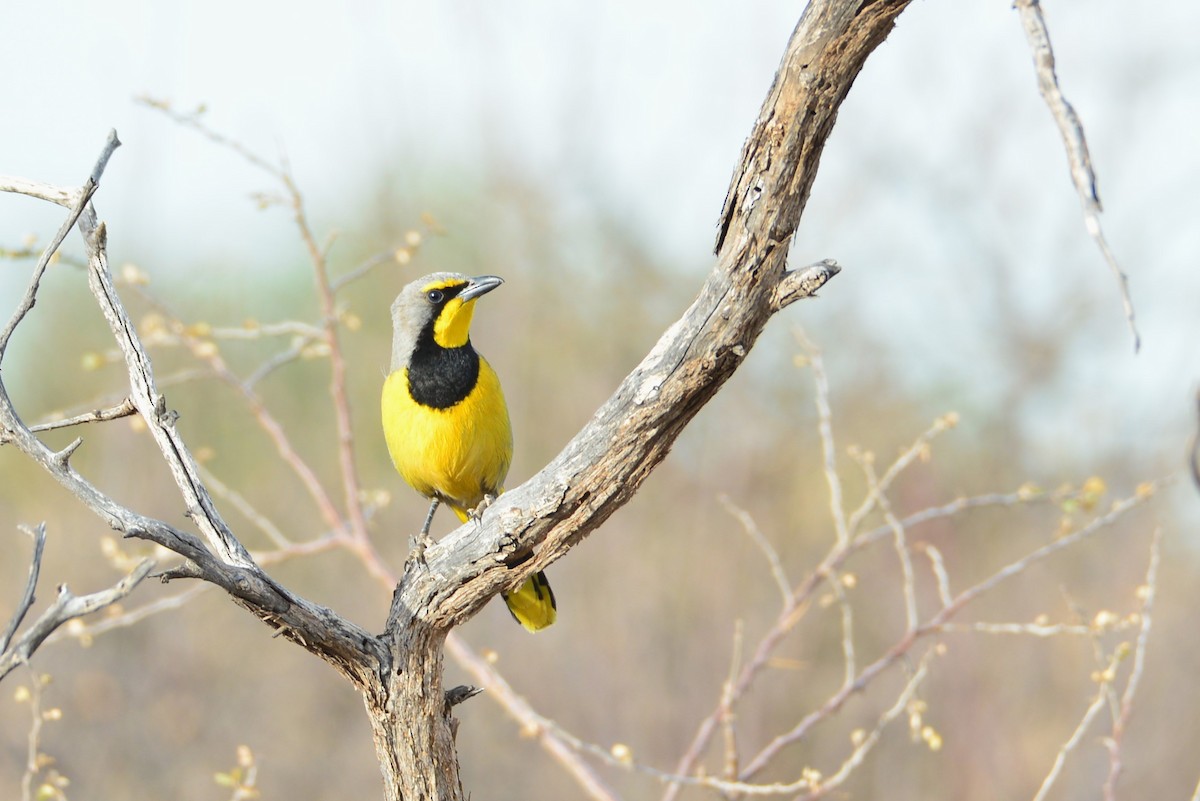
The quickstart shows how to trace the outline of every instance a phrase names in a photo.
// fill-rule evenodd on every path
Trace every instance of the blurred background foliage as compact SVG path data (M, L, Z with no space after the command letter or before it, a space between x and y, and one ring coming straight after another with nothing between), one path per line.
M1108 490L1094 511L1043 501L962 514L909 532L941 549L956 590L982 579L1149 480L1180 472L1200 368L1200 287L1194 186L1200 161L1185 139L1198 122L1193 92L1200 59L1184 34L1197 9L1166 3L1151 37L1116 4L1064 3L1049 10L1066 91L1081 111L1099 171L1107 232L1130 274L1145 346L1134 358L1111 278L1085 233L1059 148L1008 3L983 12L946 2L914 5L865 70L840 116L794 248L793 264L834 256L846 269L821 294L774 319L740 372L692 424L634 500L550 571L561 607L559 625L531 639L494 603L461 631L541 713L600 746L625 743L638 761L670 769L721 694L739 621L748 648L773 624L779 600L766 563L721 499L749 512L798 581L833 541L810 372L796 337L800 324L824 352L840 468L853 508L866 488L846 448L854 444L885 465L943 413L961 418L895 485L889 498L901 516L966 496L1033 485L1051 490L1101 476ZM707 252L728 175L797 10L712 7L713 21L672 24L672 3L635 13L597 9L596 25L531 2L504 16L471 3L471 15L416 19L444 36L423 72L409 54L371 52L351 75L371 76L385 64L405 75L406 108L439 132L438 115L462 91L476 115L437 134L367 132L347 108L334 125L342 144L321 150L315 100L294 124L285 97L269 120L222 111L222 84L167 85L214 103L212 124L271 157L278 132L310 205L317 234L341 231L330 252L334 276L382 252L406 251L339 294L359 468L368 495L391 494L371 519L374 543L397 570L425 506L392 471L375 412L390 345L387 305L403 283L432 270L500 273L507 284L479 306L472 339L502 375L518 441L509 486L529 478L564 445L691 300L711 262ZM63 712L41 735L73 798L228 798L214 778L246 743L256 754L263 797L306 799L378 796L378 772L360 700L335 674L211 591L176 608L89 639L46 646L34 666L53 677L42 700ZM245 162L127 99L156 83L143 74L109 107L136 120L97 197L115 269L150 282L122 289L136 320L153 330L158 297L194 331L317 318L310 266L285 211L246 196L277 189ZM902 718L846 788L854 798L1031 797L1095 691L1093 647L1110 650L1128 631L1089 638L951 634L920 694L943 748L911 741ZM1157 499L1090 541L1038 565L968 608L962 620L1089 623L1104 609L1122 618L1137 610L1152 529L1163 527L1165 558L1146 675L1125 742L1125 795L1181 798L1196 785L1200 651L1194 619L1196 488L1178 480ZM5 383L27 421L120 399L123 374L69 243L5 361ZM321 517L234 390L206 375L186 347L151 351L182 431L207 468L298 542L323 534ZM148 553L141 543L104 544L112 533L11 448L0 448L0 613L18 598L29 550L15 524L45 520L49 534L40 598L62 581L80 593L115 581L114 554ZM842 670L838 607L819 602L785 643L736 718L739 739L750 754L836 690ZM460 707L459 742L467 790L498 800L579 798L572 781L485 696ZM144 513L183 525L181 503L150 442L129 420L46 435L57 447L84 435L72 463L114 497ZM269 375L256 389L340 506L327 360L316 352ZM335 551L280 563L270 571L292 589L377 631L390 598L349 554ZM890 647L904 627L895 556L885 544L850 558L860 665ZM785 756L763 779L792 780L804 765L830 772L845 755L853 730L870 726L900 687L893 675ZM20 786L29 717L11 691L30 676L14 674L0 700L0 796ZM60 219L27 199L1 197L0 247L15 249L27 233L44 243ZM1108 767L1103 745L1090 738L1069 764L1057 798L1093 797ZM290 11L281 19L247 21L269 49L304 40L328 18ZM89 159L25 164L7 140L3 171L71 184ZM220 353L243 377L287 342L215 340ZM377 87L355 82L322 51L313 56L374 123ZM323 32L337 44L396 18L375 6ZM0 297L11 307L32 262L0 262ZM608 778L631 799L659 796L655 781L619 771ZM126 611L179 594L185 586L147 583L123 606ZM273 544L226 502L220 505L251 549ZM85 154L98 149L108 119L70 130ZM186 158L150 157L187 140ZM927 570L920 577L925 609L935 602ZM219 9L190 19L203 29L220 21ZM632 66L610 60L616 46L628 47ZM536 41L513 27L537 17ZM468 52L466 77L445 62ZM469 680L449 662L448 684Z

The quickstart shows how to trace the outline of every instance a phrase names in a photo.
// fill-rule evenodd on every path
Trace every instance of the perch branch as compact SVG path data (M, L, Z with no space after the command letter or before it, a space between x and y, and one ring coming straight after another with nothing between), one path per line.
M439 630L466 620L499 591L511 589L567 552L623 505L664 457L683 428L741 364L771 315L787 301L815 292L834 272L827 267L811 271L806 281L786 271L787 253L839 107L868 55L885 39L908 0L876 0L856 3L814 2L807 6L796 28L735 173L720 219L716 264L688 311L675 322L605 404L549 465L526 483L502 495L482 516L481 525L463 525L426 551L426 563L410 562L389 616L389 632L418 617Z

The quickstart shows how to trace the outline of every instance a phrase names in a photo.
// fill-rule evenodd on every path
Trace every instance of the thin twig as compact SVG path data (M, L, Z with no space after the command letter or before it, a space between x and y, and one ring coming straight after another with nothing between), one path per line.
M769 664L772 654L805 613L812 597L822 580L835 574L851 555L892 533L891 527L886 524L857 536L848 548L834 548L793 592L791 603L784 608L770 630L763 636L734 687L733 700L738 700L750 687L759 673ZM901 524L908 529L927 523L951 517L972 509L994 507L1007 507L1046 501L1047 496L1039 494L1032 495L1019 491L1012 493L992 493L955 499L949 503L919 511L902 519ZM678 775L689 775L716 732L722 710L719 701L710 713L700 722L688 748L677 762L674 773ZM681 788L680 784L670 784L664 793L661 801L674 801Z
M743 771L742 778L748 779L761 770L785 747L803 739L816 724L826 719L841 708L852 695L861 691L908 652L918 639L940 632L942 626L967 605L1006 580L1024 572L1032 565L1105 529L1125 514L1148 500L1154 491L1146 491L1116 502L1110 511L1072 533L1057 539L1013 562L956 596L951 604L942 608L925 623L910 631L898 641L880 658L862 670L854 683L848 687L844 687L829 698L823 706L807 715L792 729L774 738L750 762Z
M1112 732L1106 743L1110 759L1109 770L1104 786L1104 801L1116 801L1116 783L1122 769L1122 747L1123 737L1133 710L1135 696L1140 684L1145 667L1145 656L1152 623L1153 609L1158 587L1157 579L1160 560L1162 530L1159 526L1154 532L1151 543L1150 558L1142 595L1142 607L1140 613L1140 627L1133 654L1133 665L1121 699L1119 716L1113 722Z
M843 492L836 465L836 449L832 427L832 413L829 399L830 389L820 350L798 326L795 330L796 338L806 354L813 376L816 391L814 400L818 411L818 431L822 445L823 467L829 490L830 513L835 526L837 546L841 548L848 547L850 540L849 529L843 505Z
M30 282L22 299L4 329L0 331L0 362L2 360L11 337L17 327L34 306L41 280L52 257L81 216L88 203L98 188L100 179L111 155L120 144L114 129L109 134L106 144L89 177L74 197L70 213L42 253L32 275Z
M35 529L30 530L22 526L21 529L30 535L34 542L34 547L27 580L25 590L12 618L4 633L0 638L0 654L6 652L13 637L35 601L36 586L38 581L46 538L45 523L41 522Z
M197 469L202 479L209 487L214 494L225 499L239 512L256 527L267 536L276 547L283 549L292 547L296 544L288 539L272 521L254 507L245 497L222 482L209 470L202 464L198 464Z
M575 779L588 798L598 801L617 801L619 796L576 752L582 748L581 740L572 742L548 720L537 714L525 699L518 695L498 671L471 648L458 634L451 632L445 640L446 651L471 675L476 683L487 688L489 692L517 722L523 731L535 735L544 749ZM595 748L602 756L612 758L604 749ZM618 761L613 764L625 766Z
M882 495L888 492L893 482L905 469L928 453L930 443L940 434L955 427L958 422L958 414L951 412L941 416L904 451L895 460L878 480L878 494ZM861 505L850 515L847 526L852 538L863 521L874 508L877 498L877 493L867 493Z
M915 574L903 524L896 517L887 498L881 490L871 459L863 458L861 462L868 485L869 495L874 496L887 524L893 533L893 543L902 571L902 589L906 614L906 630L911 631L917 627L919 620L915 584Z
M788 606L792 599L792 585L787 576L779 555L777 551L763 533L751 515L745 510L738 506L725 494L720 494L717 499L725 509L741 523L743 529L763 554L767 560L773 578L781 594L784 606Z
M949 633L976 633L1002 635L1022 635L1040 638L1052 638L1066 635L1091 637L1096 632L1087 625L1067 624L1044 625L1033 623L1024 624L1018 623L998 623L976 622L966 624L948 623L943 625L942 630Z
M842 636L841 641L844 665L843 676L843 686L848 686L853 682L857 672L857 658L855 644L853 610L845 591L843 574L831 572L829 576L829 584L832 588L840 608L841 614Z
M30 426L29 430L34 433L71 427L78 425L96 422L104 422L129 416L136 414L136 409L129 398L127 398L118 405L102 409L96 409L68 418L46 422ZM4 444L10 440L4 433L0 431L0 444Z
M26 741L26 760L21 782L22 801L33 801L33 782L41 769L39 757L41 753L40 740L41 729L45 721L41 705L44 676L37 673L30 665L28 669L30 676L30 684L28 688L28 701L30 705L31 722Z
M218 133L203 123L200 113L182 114L173 110L166 102L142 96L140 102L165 114L177 122L191 128L210 140L237 153L250 163L278 180L284 189L293 219L312 264L318 299L321 306L323 338L328 346L331 370L330 388L338 439L338 460L343 487L344 501L351 534L365 549L370 547L361 498L361 486L355 461L353 432L346 383L346 366L339 339L338 320L334 290L330 282L326 247L318 244L307 217L303 196L293 178L286 155L281 157L278 167L237 141Z
M929 542L919 543L917 547L925 553L929 559L935 577L938 590L939 599L943 607L952 603L952 596L949 579L944 560L939 550Z
M1019 13L1027 40L1032 51L1040 91L1051 112L1066 149L1071 175L1083 208L1085 226L1117 280L1127 324L1133 337L1135 354L1140 349L1140 336L1137 326L1126 273L1122 270L1103 233L1100 222L1101 202L1083 128L1077 113L1062 93L1055 69L1055 59L1039 0L1016 0L1015 6Z
M734 701L731 696L735 680L738 674L742 655L743 622L739 617L735 625L729 672L723 686L721 703L723 708L722 725L724 740L724 761L722 773L726 780L736 780L738 769L738 752L735 725Z
M29 658L54 630L71 620L94 612L109 606L126 597L149 573L155 565L154 560L146 559L111 588L82 596L74 596L64 584L59 586L56 600L15 642L9 649L0 654L0 680L21 664L27 662Z
M929 663L937 650L932 648L922 655L917 668L897 697L895 703L881 715L872 731L866 734L856 745L854 750L834 774L821 780L816 788L800 798L796 801L813 801L827 795L841 786L850 776L853 771L862 765L866 757L881 738L884 729L904 712L928 674Z
M1098 714L1105 706L1105 696L1103 692L1097 692L1071 736L1063 745L1058 752L1050 770L1035 795L1033 801L1044 801L1047 795L1060 775L1069 755L1076 749Z

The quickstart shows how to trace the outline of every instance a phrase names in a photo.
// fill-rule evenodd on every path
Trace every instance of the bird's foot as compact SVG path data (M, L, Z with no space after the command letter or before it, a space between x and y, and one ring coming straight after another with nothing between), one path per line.
M425 552L427 548L433 545L434 541L427 534L423 533L412 538L410 542L410 552L408 558L408 562L415 562L425 566L426 563L425 556Z
M467 513L469 518L477 527L481 524L481 519L483 514L495 501L498 496L493 494L486 494L478 505Z

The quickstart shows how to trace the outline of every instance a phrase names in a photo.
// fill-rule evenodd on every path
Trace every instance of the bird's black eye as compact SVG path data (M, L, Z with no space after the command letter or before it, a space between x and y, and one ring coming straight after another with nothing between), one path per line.
M427 292L426 295L427 300L432 304L436 304L441 303L444 298L444 294L442 291L434 289Z

